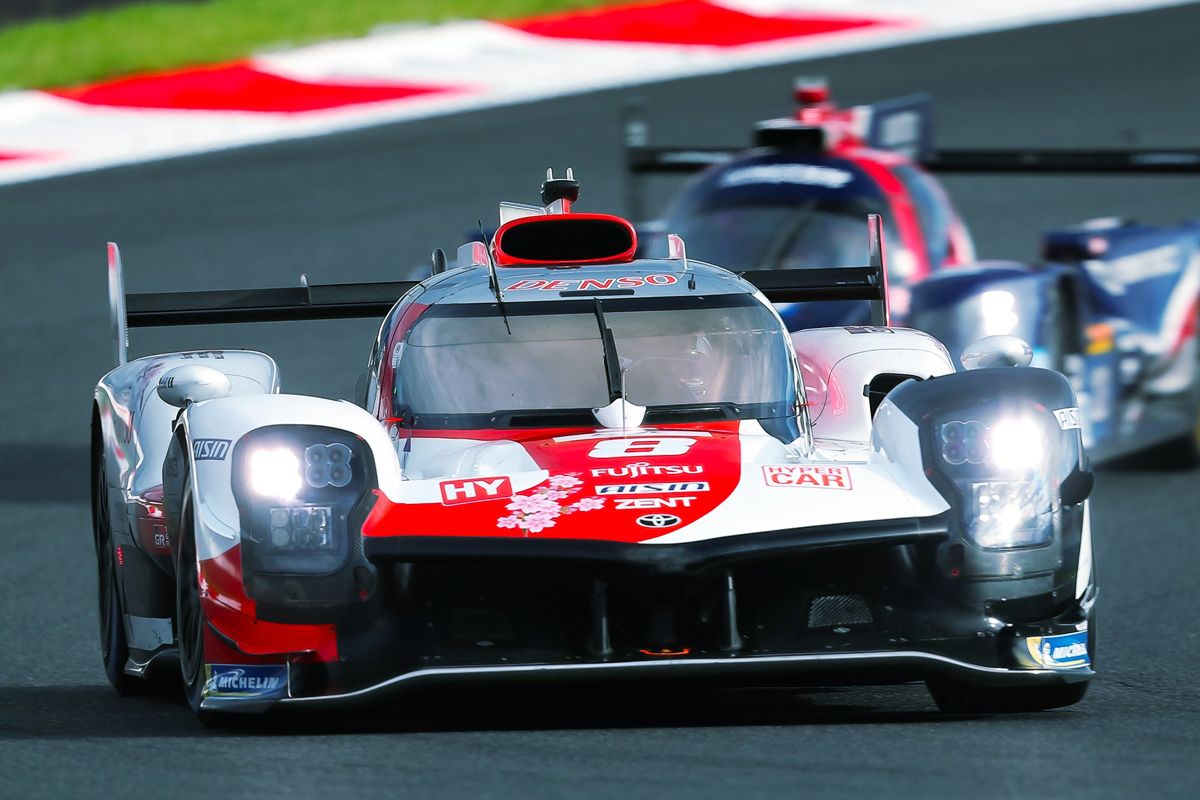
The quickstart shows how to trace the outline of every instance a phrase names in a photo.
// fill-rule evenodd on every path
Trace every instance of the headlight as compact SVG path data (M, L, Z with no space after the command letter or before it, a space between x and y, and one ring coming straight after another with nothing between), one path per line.
M1044 478L1018 481L983 481L971 483L971 506L964 515L969 535L984 549L1005 549L1039 545L1049 541L1052 530L1049 499L1046 495Z
M282 500L293 500L301 488L300 461L292 451L286 448L263 448L251 452L246 460L246 479L252 491L261 496Z
M1053 529L1050 494L1047 479L1050 443L1046 420L1031 416L1003 416L991 421L974 418L945 418L935 426L935 440L943 465L940 471L950 480L961 500L963 526L966 534L984 549L1010 549L1043 545L1051 540Z
M349 557L353 537L358 535L352 520L373 479L365 445L351 434L333 429L310 426L277 426L253 431L237 444L234 455L234 491L241 514L244 552L243 559L251 572L272 575L328 575L343 567Z
M977 419L946 421L939 426L939 441L942 459L951 466L970 465L988 465L1004 473L1018 473L1039 468L1045 463L1046 441L1042 424L1031 418L1003 418L989 427Z

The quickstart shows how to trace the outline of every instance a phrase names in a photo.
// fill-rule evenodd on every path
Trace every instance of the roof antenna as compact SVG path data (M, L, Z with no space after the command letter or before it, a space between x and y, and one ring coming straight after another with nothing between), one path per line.
M489 280L489 287L492 291L497 301L498 309L501 315L508 333L511 337L512 333L506 312L502 293L500 288L494 259L492 255L491 247L486 245L487 239L485 231L480 219L477 222L482 238L485 243L485 248L488 258Z
M580 184L575 178L572 168L567 168L565 178L558 178L554 177L552 168L547 168L545 181L541 184L541 199L543 204L552 213L570 213L572 204L577 201L580 193ZM557 203L560 207L555 209L549 208Z

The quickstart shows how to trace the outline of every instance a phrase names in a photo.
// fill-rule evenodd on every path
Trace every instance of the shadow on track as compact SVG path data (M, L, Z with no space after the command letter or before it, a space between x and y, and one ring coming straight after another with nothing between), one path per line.
M638 728L874 724L953 722L955 718L936 713L922 685L822 690L756 689L638 692L541 691L533 688L516 691L438 691L407 702L325 713L291 711L260 717L233 717L227 730L203 728L174 693L132 698L122 698L106 686L0 687L0 740L191 737L215 735L258 736L560 730L632 729Z

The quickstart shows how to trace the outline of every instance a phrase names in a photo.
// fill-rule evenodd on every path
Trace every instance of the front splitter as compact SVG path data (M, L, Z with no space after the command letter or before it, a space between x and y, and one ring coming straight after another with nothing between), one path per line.
M507 682L625 680L695 677L730 679L749 685L757 678L788 676L803 684L807 678L820 678L813 685L835 685L841 682L899 683L939 676L957 676L982 685L1035 687L1088 681L1096 675L1088 666L1068 669L1011 669L983 666L935 654L916 651L873 652L708 658L665 658L660 660L566 664L545 664L444 667L413 670L351 692L306 697L258 698L207 697L200 704L204 710L241 713L260 713L272 707L331 707L368 703L429 687Z

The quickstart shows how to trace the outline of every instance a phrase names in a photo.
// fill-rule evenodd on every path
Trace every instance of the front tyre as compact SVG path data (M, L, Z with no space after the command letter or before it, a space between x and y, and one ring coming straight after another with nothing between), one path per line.
M206 621L200 597L197 559L194 535L192 527L190 502L186 502L181 514L178 559L176 566L176 617L178 628L178 648L184 692L187 702L202 723L210 725L217 721L214 712L205 710L201 707L206 679L205 636Z
M952 678L929 679L927 686L939 710L948 714L994 714L1032 712L1064 707L1078 703L1086 694L1090 682L1024 688L983 686Z
M92 502L94 538L96 548L99 625L101 652L105 673L111 685L121 694L126 696L144 694L147 688L146 681L138 677L127 675L124 670L129 654L116 572L116 550L112 537L104 459L102 449L93 445L93 491Z
M185 698L199 721L207 727L220 728L238 728L256 724L257 717L252 716L202 709L209 664L205 646L208 623L200 597L199 575L192 509L190 481L185 479L179 529L176 569L176 613L179 661Z

